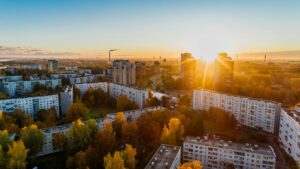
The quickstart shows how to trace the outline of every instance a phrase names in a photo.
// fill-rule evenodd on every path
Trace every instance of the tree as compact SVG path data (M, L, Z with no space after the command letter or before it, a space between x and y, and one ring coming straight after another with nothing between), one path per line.
M0 130L4 130L6 126L6 122L4 118L3 112L1 110L0 112Z
M71 169L75 168L78 169L86 169L88 168L87 165L86 157L85 152L81 151L80 151L76 153L74 157L68 157L66 164L66 168Z
M53 106L50 110L42 109L37 112L38 118L44 122L47 127L55 126L56 121L58 117L57 118L57 113L55 108Z
M66 115L66 118L68 122L71 122L80 118L86 119L88 115L89 111L89 109L82 103L74 103L69 106L68 111Z
M12 118L13 117L15 124L16 124L20 127L28 126L29 125L33 123L33 121L32 117L24 112L23 110L19 109L15 109L11 114Z
M65 145L66 139L64 135L65 134L59 133L55 133L53 136L52 144L54 149L63 149Z
M113 122L113 126L116 133L117 138L118 140L121 136L122 125L125 123L126 119L126 118L123 112L118 112L116 115L115 120Z
M7 154L9 159L8 161L7 168L10 169L25 169L27 164L26 162L27 154L29 150L25 147L23 142L21 140L19 141L13 142L12 146L9 146L9 149Z
M8 134L7 130L4 130L0 131L0 144L3 151L6 152L8 151L9 145L13 144L12 143L12 141Z
M104 165L105 169L127 169L124 166L124 161L121 157L120 152L115 152L113 158L109 152L104 158Z
M7 164L7 159L6 155L3 150L1 144L0 146L0 168L5 169Z
M202 165L201 165L200 161L193 161L191 162L184 163L178 167L180 168L178 169L202 169Z
M127 96L123 95L119 97L118 96L117 103L117 107L118 111L124 111L133 109L137 109L138 107L138 106L135 102L131 102L128 98Z
M122 134L123 143L130 143L132 145L137 145L138 141L138 127L136 123L137 122L131 122L127 123L124 123L122 126L122 132L121 136Z
M42 132L37 128L37 125L29 125L31 126L22 128L20 136L24 143L27 149L28 147L29 151L30 156L31 155L35 155L42 150L42 148L44 144L44 136Z
M162 143L164 143L174 145L180 145L182 137L183 137L184 129L183 125L182 125L180 120L177 118L171 118L168 124L168 126L165 125L162 131L160 139Z
M94 89L90 87L91 88L86 89L88 90L83 94L82 99L85 104L89 107L91 107L95 106L94 90Z
M77 152L77 151L86 149L88 145L92 142L92 138L90 136L90 132L91 132L87 125L85 125L79 118L78 120L72 123L72 127L68 129L67 134L67 146L70 151Z
M150 89L148 92L148 97L146 101L145 107L150 107L157 106L161 105L161 103L159 99L155 97L153 97L153 95Z
M123 158L124 162L124 166L128 169L135 169L136 163L135 157L137 153L136 149L131 146L132 145L126 144L126 146L125 151L124 149L121 153L121 157Z
M87 123L87 125L90 131L90 137L94 140L97 134L98 130L98 129L97 125L96 120L92 119L89 119Z

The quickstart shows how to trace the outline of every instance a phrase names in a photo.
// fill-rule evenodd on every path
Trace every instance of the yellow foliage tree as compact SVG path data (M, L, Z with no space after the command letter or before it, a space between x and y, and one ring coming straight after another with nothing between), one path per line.
M104 158L104 163L105 169L127 169L124 166L124 161L121 156L120 154L121 153L117 151L116 153L115 151L113 158L109 152Z
M27 127L22 128L21 133L21 138L25 145L30 151L30 155L34 155L41 151L44 144L44 137L43 132L38 129L37 125L34 124Z
M121 153L121 155L124 161L125 165L126 168L129 169L135 169L136 162L135 157L137 153L136 149L131 146L132 145L126 144L126 146L125 151L124 149Z
M119 112L116 114L115 121L120 124L124 123L126 118L123 112Z
M179 145L184 132L184 128L182 124L181 123L180 119L176 118L171 118L167 126L165 125L162 131L162 133L160 139L162 143L174 145Z
M9 149L7 154L9 159L8 161L7 168L10 169L25 169L27 164L26 162L27 154L29 151L29 150L25 148L24 143L21 141L15 141L17 142L13 142L12 146L9 146Z
M201 165L200 161L191 161L193 162L189 162L182 164L180 167L179 165L179 169L202 169L202 165Z

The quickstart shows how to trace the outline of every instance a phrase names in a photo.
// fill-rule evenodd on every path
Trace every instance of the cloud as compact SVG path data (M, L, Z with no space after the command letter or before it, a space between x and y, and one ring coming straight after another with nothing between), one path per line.
M79 53L65 52L52 52L37 48L25 47L16 47L0 46L0 56L52 56L56 57L63 56L77 56L81 55Z

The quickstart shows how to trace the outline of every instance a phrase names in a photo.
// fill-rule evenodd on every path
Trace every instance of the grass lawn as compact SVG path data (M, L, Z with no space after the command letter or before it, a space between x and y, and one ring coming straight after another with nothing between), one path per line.
M93 107L95 108L91 108L90 111L89 117L92 118L101 118L105 116L106 114L111 113L117 112L117 110L113 108L101 107Z

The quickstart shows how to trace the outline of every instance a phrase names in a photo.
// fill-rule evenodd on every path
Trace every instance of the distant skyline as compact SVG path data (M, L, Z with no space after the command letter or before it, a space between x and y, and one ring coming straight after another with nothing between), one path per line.
M92 0L88 1L76 0L29 0L25 1L19 0L0 0L0 57L11 56L39 56L47 58L59 56L64 57L107 57L109 49L114 48L120 49L115 55L125 55L129 57L179 57L181 52L190 52L198 58L213 57L220 51L225 51L229 53L254 52L263 52L300 50L300 1L293 0L281 1L262 0L242 1L229 0L225 1L194 0L178 1L164 0L140 1L134 0L126 1L122 0L108 1Z

